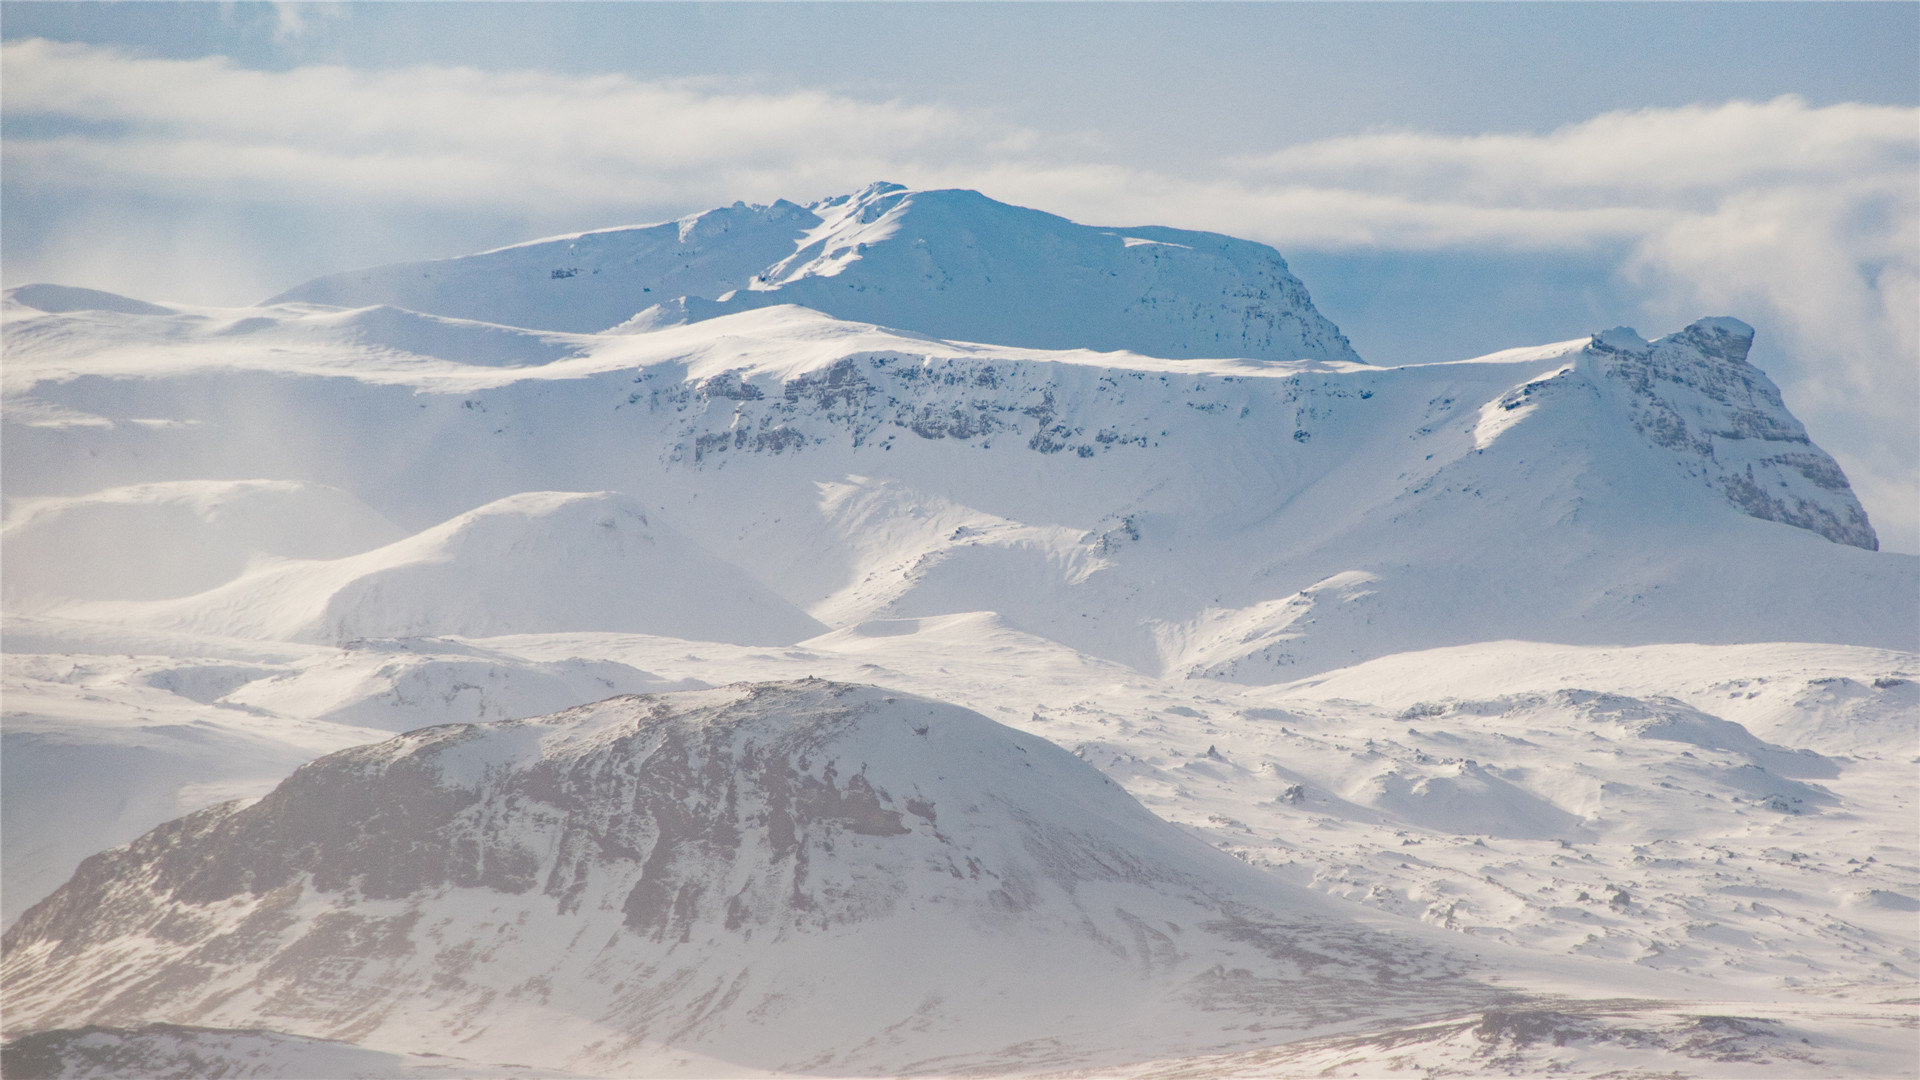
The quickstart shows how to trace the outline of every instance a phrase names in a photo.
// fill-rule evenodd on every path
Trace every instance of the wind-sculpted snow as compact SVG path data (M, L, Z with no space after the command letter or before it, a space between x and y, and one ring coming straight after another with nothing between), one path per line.
M212 807L86 862L70 883L7 931L5 969L10 1021L36 1027L159 1022L272 1027L298 1034L492 1055L547 1066L639 1072L679 1051L744 1066L847 1073L1028 1067L1066 1060L1130 1060L1167 1045L1258 1045L1276 1035L1489 996L1428 944L1361 929L1170 827L1065 750L956 707L876 689L812 681L606 701L537 720L431 728L313 762L256 804Z
M174 313L174 309L100 290L53 284L29 284L5 290L5 300L49 313L63 313L85 311L99 311L138 315L165 315Z
M793 253L800 237L820 222L814 212L783 200L763 208L737 204L677 221L631 228L601 230L536 241L465 257L358 270L319 278L273 297L267 304L308 303L350 308L387 305L433 315L526 328L588 333L609 329L653 305L682 296L714 297L743 286L752 276Z
M1343 335L1314 308L1305 288L1273 248L1232 237L1154 227L1114 229L1079 225L1046 213L1002 204L970 191L923 191L879 184L803 208L783 200L767 207L736 205L668 223L558 237L456 259L375 268L319 278L266 301L352 307L386 304L439 315L533 328L595 333L627 322L650 327L776 305L799 304L834 316L942 338L1051 349L1122 349L1162 357L1239 357L1360 361Z

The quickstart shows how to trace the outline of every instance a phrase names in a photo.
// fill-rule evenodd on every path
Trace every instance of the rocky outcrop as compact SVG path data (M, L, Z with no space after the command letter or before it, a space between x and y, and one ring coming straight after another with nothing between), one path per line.
M1708 318L1650 343L1623 327L1593 336L1583 355L1583 364L1624 408L1634 428L1684 470L1750 516L1806 529L1839 543L1877 551L1878 539L1839 465L1809 439L1803 426L1787 409L1775 384L1746 359L1754 337L1752 327L1732 318Z

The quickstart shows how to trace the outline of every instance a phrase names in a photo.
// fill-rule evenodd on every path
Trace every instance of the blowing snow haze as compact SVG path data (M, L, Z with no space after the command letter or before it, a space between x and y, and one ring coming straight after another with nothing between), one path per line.
M1366 363L1271 247L1208 232L1087 226L964 191L877 185L805 206L783 201L320 277L246 309L166 305L53 283L6 291L4 394L6 1075L867 1075L1099 1071L1104 1075L1375 1075L1383 1068L1739 1076L1910 1075L1920 902L1910 758L1920 716L1920 558L1885 551L1845 476L1749 358L1755 331L1728 312L1421 366Z

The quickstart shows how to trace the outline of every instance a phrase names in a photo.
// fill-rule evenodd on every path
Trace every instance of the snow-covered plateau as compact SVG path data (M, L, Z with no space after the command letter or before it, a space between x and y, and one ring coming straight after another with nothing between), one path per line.
M1753 330L1713 316L1649 340L1625 328L1438 365L1359 357L1270 247L1207 233L1085 226L967 193L879 186L805 207L783 202L317 279L243 310L146 301L63 285L25 285L4 295L0 866L6 1076L1291 1075L1917 1076L1920 1065L1920 559L1879 548L1849 483L1747 358Z

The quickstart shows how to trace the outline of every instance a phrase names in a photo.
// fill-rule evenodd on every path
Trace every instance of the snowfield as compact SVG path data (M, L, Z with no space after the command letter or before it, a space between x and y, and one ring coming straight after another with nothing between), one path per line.
M319 279L249 309L192 308L49 284L9 290L0 311L5 650L1 764L6 1075L1458 1075L1899 1076L1920 1073L1913 1001L1920 998L1920 558L1884 552L1843 474L1747 359L1752 329L1714 316L1649 341L1627 328L1445 364L1362 363L1271 248L1206 233L1088 227L965 193L878 186L804 208L785 202Z

